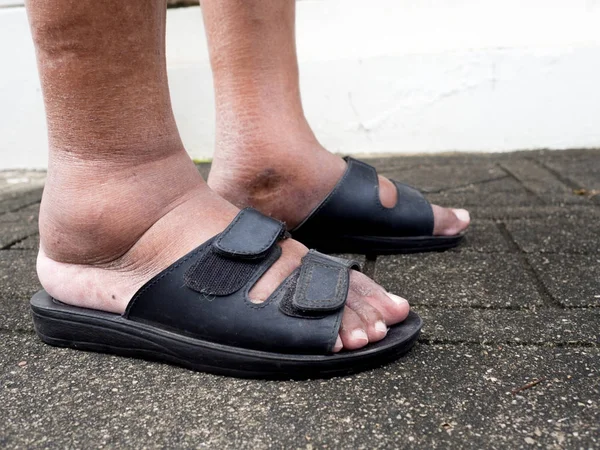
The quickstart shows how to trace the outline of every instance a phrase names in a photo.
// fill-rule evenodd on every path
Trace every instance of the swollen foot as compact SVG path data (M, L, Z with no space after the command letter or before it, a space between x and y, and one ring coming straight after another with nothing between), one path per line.
M243 148L230 145L221 145L215 157L209 179L209 185L220 195L238 207L250 206L287 223L289 230L301 223L332 190L346 171L346 162L341 158L325 150L316 140L309 138L287 138L284 143L279 139L257 141L246 138L234 140L243 143ZM437 236L454 236L466 230L470 223L469 211L432 205L434 217L434 227L433 234ZM379 176L379 192L382 205L391 209L397 202L397 191L395 185L385 177Z
M185 154L177 154L167 158L124 168L90 165L89 169L81 162L71 167L62 162L60 178L50 172L43 199L40 217L41 244L37 267L41 284L52 297L71 305L118 313L122 313L132 297L144 283L184 255L223 230L239 211L209 189ZM336 350L358 348L385 337L388 327L405 319L410 308L405 300L388 293L364 275L352 272L350 290ZM257 283L249 294L254 301L264 301L299 264L307 249L295 240L282 241L282 256Z

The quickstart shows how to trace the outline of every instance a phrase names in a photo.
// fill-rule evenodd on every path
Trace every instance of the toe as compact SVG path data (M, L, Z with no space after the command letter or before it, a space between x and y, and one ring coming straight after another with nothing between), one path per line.
M467 229L470 223L470 216L468 211L464 209L458 209L444 208L436 205L432 205L434 217L434 230L432 234L442 236L451 236L456 235Z
M355 294L350 293L346 305L357 314L365 326L369 342L375 342L384 338L388 332L388 328L382 313L376 308Z
M367 333L365 325L357 313L348 307L345 307L342 319L342 323L339 332L339 336L341 339L344 349L353 350L363 347L369 343L369 339Z
M379 285L365 275L359 272L353 271L351 275L348 299L348 303L351 308L357 309L357 304L367 304L376 309L380 314L380 316L388 327L401 322L408 316L410 309L408 301L401 297L387 292Z
M333 352L336 353L342 350L343 348L343 343L339 335L338 334L336 341L335 346L334 344Z

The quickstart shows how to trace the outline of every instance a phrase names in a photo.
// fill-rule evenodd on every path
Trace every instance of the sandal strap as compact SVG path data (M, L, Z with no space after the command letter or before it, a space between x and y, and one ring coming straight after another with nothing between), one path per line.
M219 236L213 244L215 250L223 255L236 258L255 259L264 257L271 248L281 239L285 236L286 230L285 224L277 220L262 214L256 210L251 208L244 208L236 217L224 231Z
M292 306L298 313L328 313L338 310L344 306L347 298L349 282L349 268L355 264L331 257L312 250L303 258L298 281L292 301Z
M257 273L266 271L277 259L282 251L275 245L280 239L286 238L286 229L283 223L266 216L251 208L246 208L240 212L227 228L214 239L197 260L184 274L184 282L186 286L201 294L220 296L230 295L239 290L256 277Z
M303 242L310 242L317 237L321 239L335 238L339 236L392 236L397 237L420 236L429 236L433 234L434 219L431 205L418 190L402 183L394 182L398 195L397 204L391 208L384 207L381 203L379 195L379 181L376 169L368 164L346 156L347 166L346 171L335 187L315 209L295 228L291 232L293 237Z

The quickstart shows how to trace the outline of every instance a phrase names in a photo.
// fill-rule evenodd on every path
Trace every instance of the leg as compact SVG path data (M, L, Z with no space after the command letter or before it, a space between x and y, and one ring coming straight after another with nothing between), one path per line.
M200 244L224 229L237 212L236 208L212 192L204 182L182 146L172 114L167 83L164 42L165 24L165 3L159 2L108 0L103 2L59 0L30 0L27 5L37 56L47 115L50 151L49 170L40 213L41 244L37 268L41 284L51 296L71 305L121 313L133 295L146 281ZM347 348L356 348L386 336L376 322L397 323L408 315L408 303L395 296L387 296L384 290L358 272L352 275L352 293L341 334ZM282 242L283 255L253 288L252 297L258 300L265 299L298 264L307 250L294 240ZM370 336L361 336L361 330L366 330Z
M311 212L314 207L330 192L345 171L346 165L342 159L328 152L318 143L305 118L300 98L297 61L294 36L295 2L274 0L224 1L206 0L202 4L211 57L214 79L217 113L217 145L209 185L217 192L237 206L251 205L286 222L292 228ZM435 224L434 235L454 235L465 229L469 223L468 211L443 208L434 205ZM384 206L391 207L396 204L397 194L395 186L388 180L380 176L380 197Z

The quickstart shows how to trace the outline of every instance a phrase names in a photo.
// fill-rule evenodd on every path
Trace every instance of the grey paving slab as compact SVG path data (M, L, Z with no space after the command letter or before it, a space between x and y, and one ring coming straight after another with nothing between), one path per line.
M5 193L0 196L0 213L15 211L39 202L41 201L42 192L43 188L37 188L24 192L15 192Z
M546 153L538 157L538 160L551 170L582 188L590 190L600 190L600 150L589 150L587 151L581 151L576 154L570 154L572 152Z
M470 185L438 193L427 194L427 198L433 203L443 206L459 207L480 206L496 207L503 206L532 206L542 204L541 200L535 195L526 190L518 181L511 177L508 177L488 182Z
M557 205L563 207L571 205L580 205L584 206L597 204L597 195L582 195L579 190L573 189L565 193L558 193L550 191L545 194L539 194L538 196L543 203L550 205Z
M407 298L412 304L454 307L515 308L528 308L542 305L543 301L531 277L523 268L517 255L507 253L500 256L473 252L453 253L447 252L436 254L381 256L377 258L376 281L389 291Z
M16 212L6 212L0 215L0 223L21 222L26 222L28 223L37 222L39 218L39 213L40 203L35 203L20 209ZM1 195L0 193L0 198L4 198Z
M435 308L417 307L413 309L420 314L424 322L422 338L430 342L443 343L498 343L553 345L571 344L590 345L600 345L600 310L593 309L577 310L569 310L550 308L523 311L501 310L481 310L466 308Z
M539 194L539 198L545 203L551 205L557 205L562 207L572 205L582 205L584 206L597 204L598 197L597 194L591 195L587 195L587 192L596 192L594 191L582 191L586 193L584 196L579 189L573 189L565 193L560 193L549 191L544 194Z
M506 239L501 233L496 223L492 221L482 221L475 218L470 225L469 228L461 245L449 251L454 252L461 252L470 251L494 253L502 253L511 251L511 247Z
M38 233L34 235L30 236L23 240L10 247L11 250L17 249L34 250L39 249L40 238Z
M38 232L37 220L32 222L23 221L21 222L14 222L0 223L0 248L7 248L24 239Z
M507 222L506 227L520 248L527 253L537 252L548 253L577 253L600 254L600 228L596 218L564 217L550 220L534 219L526 219Z
M24 250L20 251L6 250L0 252L0 330L31 330L32 328L28 305L29 299L40 287L35 270L36 252Z
M547 158L538 158L528 157L515 160L511 160L501 163L500 166L520 181L530 191L535 193L545 203L552 205L573 204L587 204L594 203L593 197L583 194L574 187L583 185L568 179L569 172L563 168L553 168L543 162ZM600 178L600 168L594 168L600 165L600 152L592 158L588 156L582 160L575 160L571 157L567 157L569 167L576 163L577 174L585 173L588 181L592 178ZM559 158L565 158L565 153L563 152ZM595 185L592 181L585 185Z
M534 445L550 448L591 448L600 444L600 350L596 348L540 348L536 347L420 345L407 358L386 367L356 376L322 381L290 382L267 382L231 379L194 373L165 365L48 347L40 344L33 335L3 335L5 350L2 355L0 402L3 406L0 434L3 446L13 448L144 448L357 448L529 448ZM512 395L512 391L540 379L541 383Z
M567 218L580 218L594 220L600 220L600 207L590 202L586 204L577 205L545 206L536 205L518 206L485 206L477 205L470 208L471 216L476 219L510 220L526 218L538 218L547 220L551 220Z
M600 307L600 255L574 255L543 254L539 255L528 255L527 257L539 278L553 297L564 306L573 307Z
M28 237L37 234L38 230L39 207L39 203L34 204L20 209L16 212L10 212L0 213L0 248L8 248L24 240ZM0 204L6 197L7 193L0 193Z
M419 170L431 166L438 165L480 165L495 164L507 160L516 159L520 159L524 157L538 156L538 152L489 153L469 152L449 152L434 155L429 154L413 155L386 155L374 156L369 154L356 156L356 158L364 160L375 167L382 168L412 169Z
M517 160L511 160L501 163L502 168L516 178L530 191L538 195L546 196L550 193L566 195L572 195L572 188L568 187L536 161L522 158Z
M383 166L379 169L379 174L416 187L423 192L436 192L503 178L507 175L501 168L494 164L461 165L453 164L454 165L434 166L425 166L416 171L414 168L406 169L391 168Z
M583 195L575 189L573 183L566 181L561 181L559 173L550 170L537 160L533 158L522 158L517 160L509 160L500 164L501 167L521 182L525 188L537 195L543 202L550 205L577 204L587 204L594 203L593 199L589 196Z

